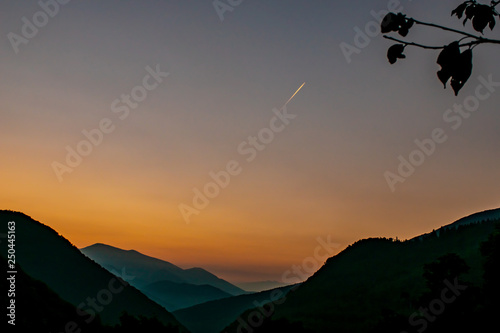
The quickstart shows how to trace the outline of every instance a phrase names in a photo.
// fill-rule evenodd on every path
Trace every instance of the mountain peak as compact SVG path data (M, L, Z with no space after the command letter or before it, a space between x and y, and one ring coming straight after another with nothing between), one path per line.
M179 283L187 283L197 285L208 284L220 289L232 295L237 295L244 294L245 291L220 278L204 269L199 267L184 269L166 261L145 255L135 250L125 250L104 244L97 243L88 247L82 248L81 252L101 265L105 268L111 271L118 272L125 270L129 275L135 278L128 282L140 289L155 282L162 281L167 281Z
M500 208L495 209L487 210L481 212L475 213L460 219L445 227L449 227L453 226L456 227L464 225L470 225L468 224L478 223L497 220L500 219Z

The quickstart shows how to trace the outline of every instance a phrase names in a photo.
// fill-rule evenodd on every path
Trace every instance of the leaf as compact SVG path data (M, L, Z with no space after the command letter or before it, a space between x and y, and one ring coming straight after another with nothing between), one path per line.
M477 31L483 33L484 29L493 19L494 22L494 11L490 6L484 5L476 5L475 7L474 16L472 20L473 28Z
M459 42L457 41L451 43L445 47L443 49L440 53L437 60L437 63L443 67L450 67L450 66L457 58L460 55Z
M473 5L468 6L465 11L466 20L467 19L472 19L474 16L476 11L477 5L473 4Z
M461 53L458 59L456 67L452 75L451 84L456 96L460 90L465 84L470 77L472 72L472 50L468 49Z
M458 94L461 89L465 83L466 82L463 82L452 79L451 84L453 91L454 89L455 96L458 96Z
M483 33L485 27L487 26L488 22L484 17L479 16L475 16L472 21L473 25L473 28L477 31L481 33Z
M395 14L391 12L384 17L381 23L381 33L397 32L403 37L407 35L410 29L414 23L414 19L407 19L405 15L401 13Z
M459 18L457 19L461 19L465 10L468 5L468 0L460 5L455 9L451 12L451 16L455 15Z
M437 76L446 89L447 82L451 79L451 85L456 95L468 80L472 71L472 50L469 49L461 53L458 41L451 43L442 49L438 57L437 62L442 68L437 72Z
M414 24L414 20L411 18L407 20L406 22L406 26L409 30Z
M451 74L449 72L442 69L443 70L438 71L437 74L438 77L441 82L443 83L445 89L447 83L451 77Z
M498 15L493 5L489 6L490 5L479 4L474 1L468 1L452 11L452 15L455 14L460 18L463 14L459 15L464 7L465 18L463 22L464 27L468 20L472 20L472 25L475 30L482 33L488 24L492 31L496 24L495 20L495 16ZM467 5L461 8L465 4Z
M399 57L399 59L403 59L407 57L403 54L403 53L405 46L402 44L395 44L389 48L387 53L387 57L390 63L390 64L394 64L397 60Z
M403 28L400 28L398 32L402 37L406 37L408 35L409 31L409 29L405 27L401 27Z
M383 33L387 33L392 31L396 31L399 26L396 21L397 21L397 15L391 12L389 12L383 19L381 23L381 32Z
M468 6L465 11L465 19L464 19L463 24L465 27L466 21L473 18L475 14L476 6L475 4Z
M413 26L414 22L414 20L412 19L407 19L409 20L404 20L401 25L398 32L401 36L405 37L408 35L409 31L409 29Z

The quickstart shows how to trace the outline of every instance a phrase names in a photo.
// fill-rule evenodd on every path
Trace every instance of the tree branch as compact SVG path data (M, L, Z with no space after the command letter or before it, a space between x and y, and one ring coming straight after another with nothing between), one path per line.
M442 46L432 46L420 44L419 43L409 42L395 38L390 36L384 35L383 37L387 39L395 41L404 44L406 47L407 45L419 47L425 49L442 49L446 47L446 45ZM475 40L467 43L459 44L459 47L464 47L482 44L485 43L500 44L500 40L496 40L481 38L483 37L479 37Z
M391 40L404 44L405 46L408 45L416 46L425 49L442 49L445 47L443 46L429 46L412 42L407 42L390 36L384 35L383 37L387 39Z
M443 26L431 23L424 22L413 19L414 23L422 25L427 26L438 28L443 30L452 32L464 35L465 36L477 39L480 39L481 37L459 30L450 28Z

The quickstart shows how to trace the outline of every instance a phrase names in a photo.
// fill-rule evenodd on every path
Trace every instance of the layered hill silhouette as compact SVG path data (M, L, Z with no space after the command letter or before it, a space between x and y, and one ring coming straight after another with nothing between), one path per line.
M16 263L33 281L39 281L60 297L67 304L71 304L76 310L77 317L82 318L87 322L91 322L99 316L103 324L112 325L118 324L124 312L136 317L157 318L161 323L174 325L185 331L182 325L176 320L174 316L159 305L151 300L138 290L121 279L115 276L99 265L84 255L66 239L49 227L22 213L0 210L0 232L5 233L8 221L15 221L16 249ZM3 241L1 255L3 256L8 252ZM67 305L63 311L68 311ZM40 293L48 291L39 290Z
M299 285L293 285L269 290L247 295L241 295L223 299L208 302L173 312L177 319L193 333L217 333L237 319L241 313L249 309L265 304L271 300L278 299L287 294L292 289Z
M275 310L271 316L259 315L259 309L251 309L240 315L239 319L221 331L225 333L242 332L252 332L256 333L281 331L296 332L378 332L376 328L383 320L400 321L391 332L418 332L415 327L406 328L409 324L408 318L420 307L429 306L428 300L426 304L420 304L421 296L429 292L423 275L426 265L452 253L463 259L470 269L461 279L479 290L483 286L484 259L480 251L481 244L486 241L500 222L500 208L472 215L426 234L404 242L392 239L378 238L360 240L327 261L324 266L295 290L291 292L282 300L282 304L274 306ZM455 319L469 316L466 311ZM500 260L497 256L495 267L500 267ZM483 293L477 292L474 297L479 298ZM466 301L469 307L475 301ZM379 331L389 332L388 328ZM465 327L461 331L468 331Z
M193 306L197 304L204 303L210 301L231 297L233 296L219 289L209 285L197 285L182 283L178 283L167 281L159 281L146 286L141 289L146 295L159 304L165 307L167 310L172 311Z
M125 250L103 244L95 244L88 247L82 248L81 252L110 271L119 273L126 269L127 274L134 276L134 279L128 282L137 287L141 288L156 282L163 281L168 281L178 283L184 283L196 285L209 285L219 289L231 295L239 295L247 293L246 291L241 289L209 272L201 268L197 268L183 269L169 262L145 255L134 250Z
M442 316L435 320L424 322L427 333L449 331L460 332L481 331L493 323L500 308L498 301L500 296L500 208L472 215L428 233L405 241L383 238L371 238L358 241L327 261L315 274L302 284L251 294L232 296L214 286L202 283L207 277L227 288L235 287L202 269L184 270L172 264L132 251L126 251L99 244L90 249L109 260L106 269L85 255L57 232L21 213L0 210L0 236L5 236L8 221L16 221L16 252L20 305L17 319L23 328L63 331L65 327L59 327L66 319L78 326L90 325L92 332L121 332L140 331L187 332L186 327L194 333L258 333L279 332L302 333L344 332L395 333L421 331L413 326L408 328L409 318L422 316L422 308L443 297L443 288L455 288L456 302L448 305ZM178 310L172 314L123 279L112 274L108 270L112 271L144 289L153 300L159 294L186 293L196 289L204 291L190 294L194 298L211 293L210 297L226 297ZM6 241L3 237L0 241L0 262L5 266ZM177 281L165 280L165 276L171 276ZM460 272L455 275L445 275L451 272ZM461 285L469 289L456 289Z
M169 262L142 254L134 250L125 250L103 244L95 244L80 250L84 254L104 267L114 274L119 276L140 290L152 299L170 311L188 307L205 302L248 293L202 268L183 269Z

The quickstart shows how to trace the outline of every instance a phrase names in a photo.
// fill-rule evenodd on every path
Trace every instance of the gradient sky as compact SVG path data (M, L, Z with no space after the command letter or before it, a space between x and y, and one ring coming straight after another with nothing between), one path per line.
M444 112L475 92L480 74L500 81L497 46L480 46L474 50L474 69L470 79L457 98L437 80L437 52L407 47L407 58L390 66L385 52L392 43L377 35L348 64L339 46L343 42L354 45L355 29L375 20L369 11L386 9L389 1L353 1L245 0L220 20L211 1L95 1L71 0L15 54L7 35L11 32L21 35L24 17L31 21L40 8L36 1L7 1L0 3L1 58L0 65L0 155L1 208L21 211L57 230L79 248L99 242L148 254L184 267L201 266L230 281L280 280L283 272L314 254L318 237L330 237L342 249L360 238L384 236L406 239L429 231L471 213L500 206L500 156L498 152L500 113L500 87L455 131L443 119ZM429 138L435 128L443 128L449 138L392 193L384 177L385 171L397 172L399 154L406 157L416 148L414 140ZM209 172L222 170L230 160L239 161L242 171L187 225L179 211L179 204L192 204L194 187L201 189L210 179ZM240 144L269 125L274 109L281 107L303 82L307 84L286 107L289 113L298 115L251 163L236 150ZM97 128L102 118L109 118L116 128L60 182L51 166L54 161L64 163L67 145L74 148L84 137L81 131ZM113 101L142 83L148 65L171 74L122 120L110 109ZM405 13L425 21L439 21L463 29L460 22L450 16L450 11L463 1L400 1ZM456 36L416 26L408 36L412 40L444 45ZM500 38L499 30L486 32L487 37Z

